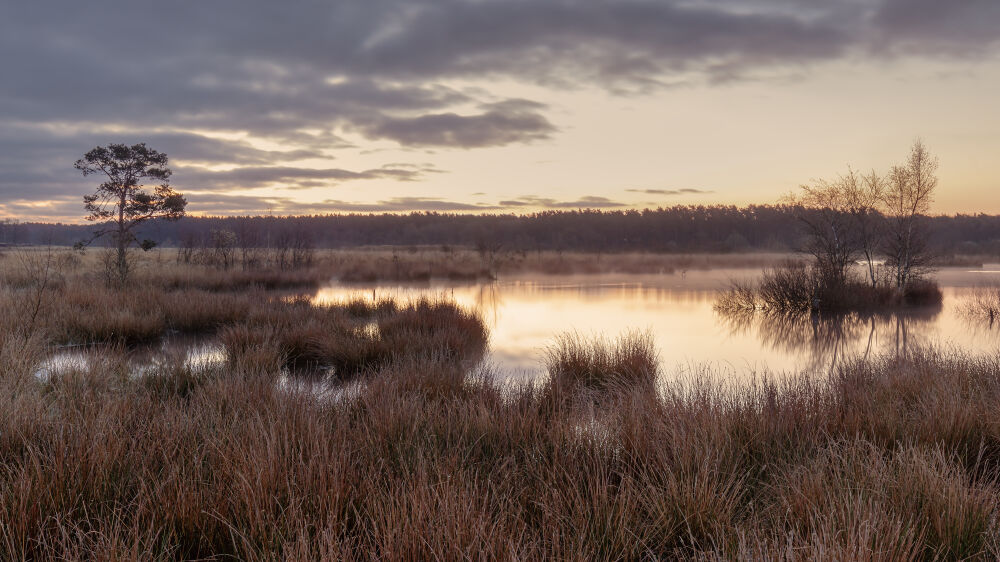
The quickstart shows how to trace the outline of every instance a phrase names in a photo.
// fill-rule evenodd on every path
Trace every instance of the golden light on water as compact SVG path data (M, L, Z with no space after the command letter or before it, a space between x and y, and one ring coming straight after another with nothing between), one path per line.
M406 302L421 298L444 298L479 312L490 328L491 359L506 376L534 378L542 374L543 349L552 344L556 335L570 329L586 337L600 335L609 338L633 329L651 330L667 377L692 376L712 367L738 381L765 374L792 374L808 369L821 373L849 357L878 354L927 344L945 349L953 345L984 351L995 349L995 334L960 314L960 304L978 284L1000 281L1000 269L987 267L986 272L947 269L938 274L946 299L942 309L915 311L904 316L847 317L831 322L807 316L780 322L723 317L713 309L719 293L731 279L756 275L752 270L713 270L661 275L595 275L556 277L517 276L494 283L457 285L440 282L422 285L383 285L372 288L335 284L322 288L312 297L315 304L329 304L355 299L371 300L390 297Z

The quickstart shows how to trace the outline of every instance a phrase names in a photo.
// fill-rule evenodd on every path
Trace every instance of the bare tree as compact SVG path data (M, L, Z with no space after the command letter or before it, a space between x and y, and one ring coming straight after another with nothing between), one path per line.
M787 201L802 208L798 218L806 229L807 241L803 250L813 256L818 270L824 282L840 286L846 281L848 268L856 259L859 254L859 246L856 234L853 211L859 182L857 175L852 169L835 181L815 180L813 184L800 186L800 193L789 196Z
M297 268L308 267L313 265L315 244L313 234L303 225L297 225L292 232L291 241L291 264L292 268Z
M75 167L85 176L102 173L108 180L99 185L95 193L84 197L84 205L89 214L86 218L90 221L110 222L110 226L98 230L90 241L107 234L111 234L117 249L115 262L120 284L127 281L129 269L127 250L135 240L134 231L136 226L151 218L162 218L168 220L177 220L184 215L187 202L182 195L174 191L167 183L172 172L167 166L168 155L149 148L143 142L130 146L123 144L112 144L92 149L75 162ZM148 179L159 183L150 193L142 188Z
M928 231L926 219L938 180L937 175L938 159L930 154L922 141L918 140L912 146L909 157L903 165L893 167L889 174L882 201L887 220L887 230L883 245L887 265L892 269L894 282L898 290L905 290L909 283L930 270L932 257L929 247Z
M212 254L212 262L226 270L230 268L234 261L234 257L237 240L236 234L229 230L211 230Z
M4 218L0 223L0 244L5 245L15 245L17 241L18 221L12 218Z
M23 250L18 253L18 260L24 276L28 283L29 293L22 303L26 306L25 315L23 319L29 335L35 332L39 314L47 301L47 295L57 276L57 260L52 245L46 245L44 249L39 251Z
M281 228L272 238L272 257L276 266L281 270L288 269L291 265L289 257L293 243L293 237L288 228Z
M854 239L867 267L869 282L874 289L877 285L878 279L876 263L884 229L884 216L878 209L884 196L886 180L873 169L868 175L858 176L851 171L848 192L850 213L853 220L855 231Z
M184 232L180 238L180 244L177 253L177 263L191 263L195 256L195 251L198 245L198 237L192 232Z
M484 236L479 238L476 242L475 246L476 250L479 255L483 267L491 277L495 277L497 272L498 255L503 248L503 244L498 239Z
M260 259L260 253L262 241L259 230L253 221L249 217L238 219L235 231L237 239L237 244L240 254L241 267L245 271L249 270L258 266Z

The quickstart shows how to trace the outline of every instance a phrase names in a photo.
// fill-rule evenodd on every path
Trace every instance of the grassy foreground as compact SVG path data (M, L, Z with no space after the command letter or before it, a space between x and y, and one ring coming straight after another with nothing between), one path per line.
M503 383L486 371L467 377L467 365L486 338L477 317L445 303L349 303L325 308L270 293L189 288L127 289L124 312L111 305L117 296L81 275L67 275L39 294L35 282L6 282L0 310L0 559L124 560L229 559L252 560L674 559L873 560L994 559L1000 556L1000 357L973 357L933 351L845 364L828 378L807 377L730 386L708 379L661 385L653 342L643 334L625 334L615 341L561 336L546 354L550 378L536 387ZM198 371L178 359L135 378L114 351L102 362L39 380L32 373L50 344L99 338L94 334L159 333L184 327L215 332L226 343L227 363ZM347 369L362 382L355 391L323 396L274 384L281 370L298 358L340 366L345 357L357 362Z

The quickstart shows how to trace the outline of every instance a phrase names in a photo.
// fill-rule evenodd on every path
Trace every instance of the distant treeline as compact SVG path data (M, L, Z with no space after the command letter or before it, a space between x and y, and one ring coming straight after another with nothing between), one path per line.
M181 247L204 244L215 232L226 231L255 246L268 247L292 239L319 248L332 248L387 245L402 246L430 245L475 246L524 251L628 251L683 252L785 251L798 249L803 236L801 225L802 208L786 205L752 205L744 207L730 206L679 206L657 209L614 211L583 210L573 211L549 211L532 214L467 215L434 213L321 215L289 217L258 216L216 217L187 217L177 222L153 221L143 225L136 238L155 241L160 246ZM929 217L933 245L940 251L968 254L1000 254L1000 216L982 214ZM0 244L40 244L71 245L88 237L95 227L91 224L78 225L7 222L0 224Z

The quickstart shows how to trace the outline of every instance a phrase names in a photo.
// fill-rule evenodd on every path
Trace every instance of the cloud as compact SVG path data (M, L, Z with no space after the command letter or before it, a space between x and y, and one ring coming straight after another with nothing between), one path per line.
M17 217L21 219L36 220L74 222L80 222L85 215L82 197L62 197L60 198L41 201L29 198L8 199L0 202L0 216Z
M600 196L584 196L577 200L565 201L533 196L526 196L513 200L501 201L495 204L485 203L470 203L434 197L394 197L370 203L330 199L315 203L304 204L287 197L230 196L218 194L199 194L197 200L199 209L204 213L212 213L214 208L219 210L239 208L251 213L259 213L271 208L275 213L307 214L326 213L373 213L427 211L450 212L485 212L529 208L565 209L570 208L616 208L629 206Z
M317 202L304 202L288 196L276 195L231 195L221 191L194 191L186 194L190 213L198 215L258 215L272 213L276 215L304 215L334 213L391 213L424 211L447 212L524 212L540 209L603 209L628 208L632 205L599 196L584 196L574 200L559 200L551 198L528 196L491 203L472 203L435 197L406 196L389 198L370 202L329 199ZM25 199L0 203L0 214L27 216L49 220L77 220L82 214L82 200L76 196L48 201L44 204Z
M940 54L941 49L957 53L988 49L1000 39L1000 3L993 0L968 0L950 1L928 0L884 0L876 11L872 20L878 34L877 39L880 45L901 50L928 52Z
M600 196L584 196L577 200L567 201L531 196L526 196L514 200L500 201L496 204L480 203L469 203L430 197L397 197L370 203L350 202L330 199L310 207L316 211L331 212L345 212L366 213L424 211L459 212L471 212L498 211L517 209L525 207L557 209L576 208L607 208L626 207L628 204L616 202Z
M725 75L751 74L756 69L801 65L844 57L860 50L899 42L926 46L979 47L1000 37L1000 8L994 0L885 0L868 4L850 0L805 3L782 0L618 0L381 0L297 3L293 8L265 0L121 4L118 0L22 2L6 8L0 23L0 62L6 74L0 85L0 116L99 122L121 120L139 124L171 123L277 135L293 134L304 127L360 126L412 144L453 146L469 127L464 121L440 118L461 112L443 110L482 100L444 84L450 80L504 78L558 87L596 85L613 91L650 88ZM451 122L457 127L453 134L442 134ZM481 138L473 136L471 146L483 146Z
M473 148L521 143L548 138L557 129L537 110L545 106L524 100L509 100L505 102L485 105L483 113L472 115L459 115L454 113L432 114L406 118L383 117L372 124L360 127L367 137L375 139L391 139L404 146L444 146L462 148Z
M380 201L373 204L363 203L356 203L333 200L324 201L319 207L330 211L363 213L370 212L430 211L474 211L497 210L502 208L496 205L474 204L445 200L437 198L415 197L398 197Z
M143 142L168 154L174 174L171 181L181 189L214 190L237 188L252 188L282 182L288 188L327 186L352 180L383 179L402 181L418 181L429 173L442 173L431 164L395 163L372 169L357 171L336 168L318 169L278 164L308 159L332 159L322 150L299 149L287 150L261 150L244 141L224 140L187 132L154 132L143 134L131 131L98 130L94 131L54 130L47 127L14 124L0 127L0 183L4 196L44 199L69 193L81 195L93 190L94 181L82 178L72 167L72 163L91 147L112 142L134 143ZM206 166L231 165L231 169L216 172Z
M300 189L329 186L353 180L390 179L400 181L417 181L426 173L440 172L433 168L415 167L409 166L401 167L397 165L359 171L336 168L320 169L282 166L240 167L229 170L217 171L199 167L181 167L176 169L173 178L175 183L182 183L192 190L222 190L236 188L246 189L275 185L289 189Z
M869 24L849 0L831 0L841 11L794 9L782 2L719 2L564 0L382 0L300 3L294 9L265 0L221 0L156 4L94 0L86 3L58 0L49 3L23 2L8 8L0 23L0 60L6 75L0 86L0 116L35 120L89 121L212 128L275 136L294 135L304 128L360 127L375 136L422 146L478 146L533 140L554 130L540 112L499 107L468 116L454 109L484 101L444 84L450 79L505 78L557 86L596 85L614 90L643 89L709 75L721 66L747 70L841 57L861 40L859 30ZM900 29L891 0L878 20L887 29ZM991 9L982 2L969 2L981 6L965 9L963 19ZM473 135L469 130L486 125L491 134Z
M827 21L817 21L791 11L781 12L747 2L736 10L709 2L691 3L676 1L616 1L515 0L474 2L453 0L413 2L407 16L385 23L353 62L366 71L395 76L432 75L458 76L500 74L545 84L568 85L594 83L613 88L629 84L645 87L669 74L726 61L739 61L746 66L831 58L840 54L849 43L850 36Z
M628 204L612 200L602 196L583 196L576 200L562 201L551 198L536 196L523 196L516 199L502 201L498 204L505 207L531 207L538 208L559 209L572 208L576 209L583 208L613 208L628 207Z
M210 163L232 163L244 165L259 165L319 158L326 159L330 158L321 148L284 150L261 150L244 141L219 139L188 132L147 133L131 132L125 135L110 132L98 135L91 133L88 146L106 144L122 137L132 137L125 142L144 142L167 154L174 161ZM331 141L331 146L345 146L347 143Z
M626 192L647 194L656 195L671 195L694 194L709 194L714 192L710 190L703 190L691 188L682 188L677 190L669 189L626 189Z
M247 214L256 215L271 212L278 215L289 214L364 213L412 212L417 211L468 212L497 211L504 208L498 205L472 204L430 197L398 197L377 201L373 203L344 201L333 199L317 202L306 203L287 197L265 196L261 197L249 196L233 196L221 194L199 194L189 198L193 206L196 202L200 214Z

